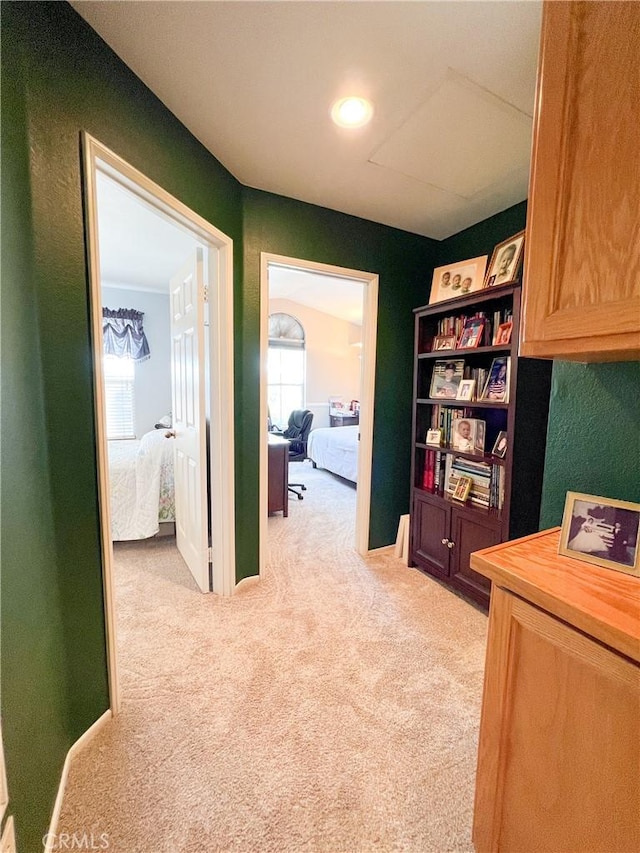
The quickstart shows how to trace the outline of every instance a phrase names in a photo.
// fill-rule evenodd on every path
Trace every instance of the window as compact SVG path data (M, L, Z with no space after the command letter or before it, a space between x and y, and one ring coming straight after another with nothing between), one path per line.
M302 325L292 316L280 312L269 316L268 385L268 399L269 411L272 422L280 426L286 426L291 410L304 408L305 400L305 334Z
M105 356L104 363L105 396L107 429L107 439L130 439L135 438L135 412L134 403L135 363L133 359L124 357Z

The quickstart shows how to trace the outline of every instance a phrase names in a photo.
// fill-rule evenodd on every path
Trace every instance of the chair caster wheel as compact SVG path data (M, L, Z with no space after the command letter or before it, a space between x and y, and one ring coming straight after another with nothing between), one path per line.
M307 490L307 488L304 484L303 486L302 484L301 489L303 491Z
M298 500L303 500L303 496L302 494L298 494Z

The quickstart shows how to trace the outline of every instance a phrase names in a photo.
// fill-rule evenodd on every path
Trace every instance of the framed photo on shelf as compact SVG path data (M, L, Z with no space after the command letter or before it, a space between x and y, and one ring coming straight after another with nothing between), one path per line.
M489 265L484 287L489 287L511 283L516 281L522 260L525 236L524 230L495 246Z
M496 456L503 459L505 458L508 446L507 431L500 431L497 437L492 450L492 455Z
M469 418L455 418L452 423L452 430L451 441L453 448L465 452L484 452L485 432L486 425L484 420Z
M507 402L508 398L509 382L509 356L501 356L493 359L490 371L484 387L480 396L480 400L486 401Z
M456 400L474 401L474 396L476 381L475 379L463 379L458 386L458 391L456 396Z
M442 442L442 429L431 429L427 431L425 443L434 445L441 446Z
M640 551L638 547L638 536L640 520L640 504L574 492L567 492L559 545L559 554L640 577Z
M505 345L510 344L513 324L511 320L510 322L504 323L499 326L497 330L494 345Z
M471 348L477 347L481 344L485 322L484 318L474 318L466 321L465 325L458 344L458 349Z
M482 289L488 256L487 255L434 268L429 304L436 303Z
M460 476L452 494L453 499L464 502L467 498L471 489L473 482L470 477Z
M456 347L456 334L448 334L446 335L438 335L434 338L431 351L437 351L455 349Z
M463 378L465 364L463 359L448 361L435 361L433 369L431 384L429 394L430 398L438 398L455 399L460 384Z

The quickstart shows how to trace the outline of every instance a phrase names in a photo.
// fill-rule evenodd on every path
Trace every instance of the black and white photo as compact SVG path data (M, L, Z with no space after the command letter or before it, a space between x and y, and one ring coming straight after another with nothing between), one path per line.
M560 543L559 553L638 576L640 572L638 553L638 533L640 521L640 504L601 497L569 492L566 499Z

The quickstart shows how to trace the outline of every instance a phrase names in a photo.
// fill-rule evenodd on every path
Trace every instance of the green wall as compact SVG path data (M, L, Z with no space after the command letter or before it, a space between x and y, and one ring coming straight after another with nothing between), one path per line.
M487 254L489 263L495 245L525 228L527 203L523 201L444 240L439 244L436 262L436 266Z
M47 824L60 775L61 761L68 748L68 700L64 634L58 582L41 365L41 358L37 326L37 311L32 272L31 212L28 196L28 152L24 93L19 72L20 56L14 43L3 43L2 106L2 258L1 423L2 443L0 496L2 501L0 532L2 569L1 626L2 721L11 798L10 807L19 820L19 839L23 850L41 850L40 839Z
M413 308L428 301L434 254L438 244L429 239L284 197L244 188L244 239L245 313L242 319L242 334L247 337L245 387L257 388L259 380L259 335L260 253L266 252L379 274L373 456L369 546L374 549L395 541L400 514L408 513L413 359ZM258 396L243 401L253 433L246 436L247 446L255 446L258 432ZM257 471L248 472L257 511Z
M553 369L545 474L541 515L541 529L560 525L567 490L640 502L640 363L583 364L556 361Z

